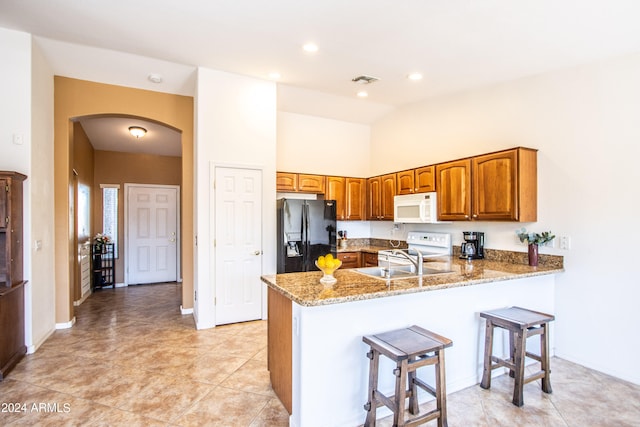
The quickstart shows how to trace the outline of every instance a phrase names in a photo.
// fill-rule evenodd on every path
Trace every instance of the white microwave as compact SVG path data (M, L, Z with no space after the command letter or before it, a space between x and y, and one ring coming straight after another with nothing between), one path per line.
M394 198L394 222L403 223L434 223L438 222L437 217L437 197L436 192L421 193L402 195L396 195Z

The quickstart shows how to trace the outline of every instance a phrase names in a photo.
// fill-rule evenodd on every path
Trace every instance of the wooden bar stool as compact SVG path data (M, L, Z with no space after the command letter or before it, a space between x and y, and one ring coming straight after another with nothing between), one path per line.
M366 356L370 359L368 401L363 407L367 410L367 414L364 426L375 426L376 418L376 409L383 404L393 411L394 415L393 426L414 426L438 418L438 427L447 427L445 371L444 358L444 348L451 346L453 341L415 325L411 327L363 337L363 341L371 347ZM381 353L396 363L397 368L392 371L396 377L395 392L394 396L388 397L378 390L378 379L379 357ZM409 397L409 412L414 415L419 414L417 386L432 394L436 399L436 409L407 421L404 418L405 400ZM416 377L416 369L428 365L435 365L435 387L432 387Z
M485 350L483 376L480 386L485 389L489 389L491 385L491 371L499 367L507 367L510 371L509 375L515 379L513 404L520 407L524 404L523 397L523 384L542 378L542 390L546 393L552 393L550 381L549 352L549 323L555 319L553 315L533 311L518 307L509 307L480 313L480 317L486 318ZM492 355L493 343L493 332L495 327L499 327L509 331L510 345L510 359L502 359ZM537 355L526 351L526 338L540 334L540 342L541 354ZM541 362L541 370L525 378L524 374L525 368L525 356Z

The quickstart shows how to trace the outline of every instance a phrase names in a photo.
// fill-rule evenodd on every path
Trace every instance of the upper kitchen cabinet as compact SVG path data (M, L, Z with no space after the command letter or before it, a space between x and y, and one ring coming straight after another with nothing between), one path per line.
M276 177L276 190L279 192L295 192L316 193L321 194L325 192L325 177L321 175L301 174L295 173L277 172Z
M365 218L366 181L364 178L351 178L347 177L345 181L346 193L345 209L346 219L349 220L364 220Z
M529 222L537 221L537 150L519 147L517 148L436 165L436 178L438 197L439 220L495 220Z
M276 172L276 190L280 192L296 192L298 187L298 174L296 173Z
M435 166L427 166L396 173L396 194L400 195L429 192L435 191Z
M396 173L388 174L367 179L367 219L372 220L393 220L394 216L394 198L396 191Z
M363 220L365 216L364 212L365 188L366 180L362 178L356 178L328 176L326 180L327 191L325 193L325 199L336 200L337 208L337 220Z
M345 208L346 196L345 177L326 176L326 188L325 199L330 200L336 200L336 220L344 220L346 217L346 212Z
M474 157L472 161L473 209L473 219L482 220L504 220L509 221L532 222L537 220L537 150L520 147L515 149Z
M416 193L431 192L436 191L435 182L435 165L417 168L414 172L415 191Z
M415 192L414 177L414 169L403 171L396 173L396 194L401 195L408 194L412 194Z
M436 165L436 186L438 205L438 219L442 221L469 220L471 208L471 159L464 159Z

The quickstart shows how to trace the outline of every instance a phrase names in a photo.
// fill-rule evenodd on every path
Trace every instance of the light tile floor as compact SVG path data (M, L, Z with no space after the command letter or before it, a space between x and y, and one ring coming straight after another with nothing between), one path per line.
M56 331L35 354L26 356L0 385L0 425L61 426L288 426L288 415L271 389L266 364L266 322L258 321L223 326L196 332L192 316L180 316L181 286L174 283L102 290L94 294L76 309L77 324L71 329ZM537 384L525 385L525 406L518 408L511 404L512 380L506 376L495 378L489 391L476 386L448 395L449 425L453 427L482 426L640 426L640 387L554 357L552 361L552 395L543 394ZM378 425L391 426L391 419L380 420Z

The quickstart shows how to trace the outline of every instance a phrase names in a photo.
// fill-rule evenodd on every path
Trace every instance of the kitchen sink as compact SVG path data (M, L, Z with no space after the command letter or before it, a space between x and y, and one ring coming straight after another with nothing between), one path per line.
M396 266L389 268L382 266L359 268L355 269L356 272L372 277L383 279L390 279L409 278L418 277L417 272L412 271L412 266L408 265L406 266ZM423 276L428 275L447 273L451 272L451 270L443 270L423 267Z

